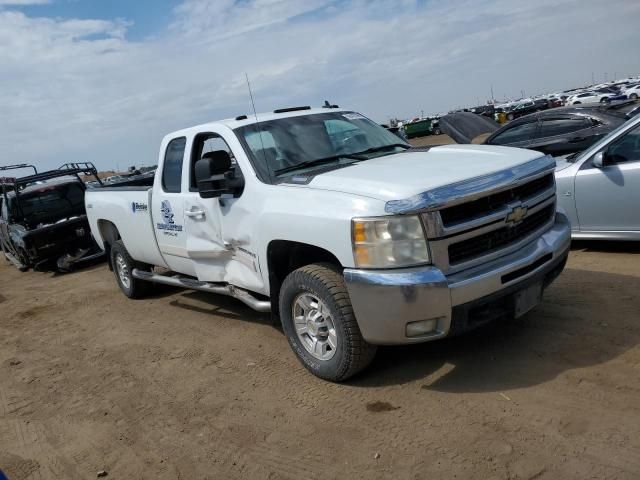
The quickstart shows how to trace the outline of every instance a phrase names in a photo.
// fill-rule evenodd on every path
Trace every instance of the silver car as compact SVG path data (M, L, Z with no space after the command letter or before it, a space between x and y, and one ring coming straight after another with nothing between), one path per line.
M559 205L566 211L572 226L572 239L640 240L640 115L633 118L583 152L557 159L556 178Z

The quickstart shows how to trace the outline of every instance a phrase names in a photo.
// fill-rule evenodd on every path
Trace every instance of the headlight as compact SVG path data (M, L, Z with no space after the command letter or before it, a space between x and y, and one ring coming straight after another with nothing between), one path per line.
M355 263L358 268L382 268L403 267L429 263L429 253L422 225L418 216L394 216L387 217L352 219L352 237Z

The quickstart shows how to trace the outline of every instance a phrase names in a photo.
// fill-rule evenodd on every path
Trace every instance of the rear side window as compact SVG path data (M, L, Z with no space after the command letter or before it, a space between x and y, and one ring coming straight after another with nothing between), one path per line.
M168 193L177 193L181 192L182 169L186 142L186 137L180 137L172 140L168 145L165 154L162 176L162 182L163 190Z
M536 122L528 122L530 123L521 124L508 129L495 137L491 142L492 145L506 145L526 141L531 139L536 129Z
M550 119L542 121L540 132L538 136L542 138L561 135L591 127L592 125L590 120L586 118L565 118L563 119Z

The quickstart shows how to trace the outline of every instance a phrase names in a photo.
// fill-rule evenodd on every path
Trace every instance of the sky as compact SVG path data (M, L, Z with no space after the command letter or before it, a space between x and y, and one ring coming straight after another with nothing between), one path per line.
M263 0L0 0L0 164L33 163L43 170L68 162L92 161L101 169L156 164L161 137L176 129L252 112L244 74L249 74L258 112L299 105L321 106L325 99L384 123L393 117L408 118L486 102L493 92L498 100L555 91L599 81L640 74L639 39L640 2L633 0Z

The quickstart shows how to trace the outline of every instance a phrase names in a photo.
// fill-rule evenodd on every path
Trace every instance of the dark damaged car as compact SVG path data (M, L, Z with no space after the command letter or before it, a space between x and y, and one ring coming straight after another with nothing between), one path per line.
M442 118L443 131L453 138L458 143L483 143L487 145L526 148L554 156L566 155L584 150L625 122L633 106L633 101L606 105L581 105L551 109L524 116L501 127L494 122L489 122L485 118L472 114L449 115Z
M0 212L0 243L5 257L23 272L29 269L54 266L63 271L70 270L75 263L88 260L102 255L94 241L87 221L84 200L86 185L80 176L93 175L100 184L95 167L91 164L65 164L60 169L39 173L32 165L14 165L0 168L0 173L18 169L31 168L35 173L21 178L9 177L0 177L0 185L2 189L2 198Z

